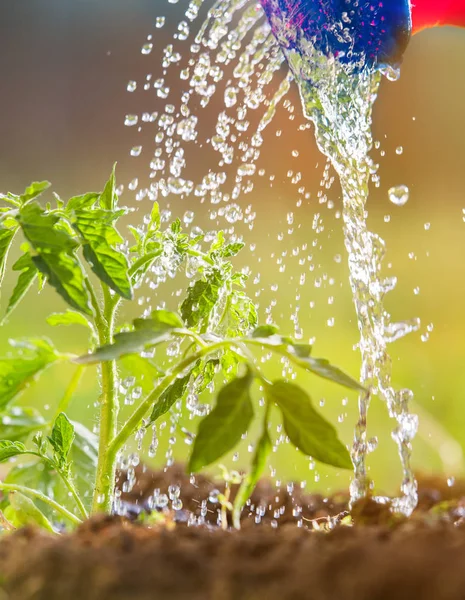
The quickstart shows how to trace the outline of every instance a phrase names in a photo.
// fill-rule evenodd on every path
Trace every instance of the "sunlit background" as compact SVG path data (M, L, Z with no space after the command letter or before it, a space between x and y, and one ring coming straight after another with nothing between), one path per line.
M414 465L418 472L440 472L449 477L463 473L461 450L465 445L465 229L463 210L465 206L465 31L446 28L420 34L410 43L398 83L383 82L374 117L374 136L382 145L373 155L380 164L381 187L373 187L368 207L371 227L387 241L386 273L399 277L398 288L388 296L387 307L397 320L421 317L421 329L392 346L395 386L411 388L415 394L414 410L421 414L420 433L414 444ZM0 6L0 107L0 190L19 192L32 180L49 179L62 197L102 188L114 161L118 161L118 183L125 185L124 202L139 209L133 220L140 220L152 203L147 199L137 202L128 184L136 178L146 186L154 147L155 124L141 133L123 125L126 113L154 112L169 102L142 88L147 75L161 77L160 52L170 41L189 2L182 0L174 5L165 0L30 0L26 2L3 2ZM262 321L271 305L271 315L284 331L293 334L296 306L305 339L315 338L314 355L326 357L354 376L358 375L357 331L349 287L342 233L340 192L336 184L328 193L329 204L320 204L317 196L325 164L314 143L312 130L298 131L302 120L296 89L288 96L295 112L281 106L273 123L264 133L265 143L258 165L266 174L256 178L253 191L237 200L244 210L250 205L256 216L252 230L238 224L247 246L237 264L251 267L249 294L257 300ZM55 330L44 324L47 313L65 308L56 293L46 290L39 297L33 292L0 332L0 352L6 353L10 337L51 335L59 348L77 353L86 351L85 335L74 328ZM368 425L371 435L379 436L379 449L368 459L377 488L395 493L400 481L399 462L389 433L393 425L380 401L374 398ZM306 375L299 378L326 416L336 423L342 438L348 445L353 437L357 396ZM270 459L279 479L306 479L309 489L327 490L346 486L349 475L317 466L311 471L308 459L284 445ZM73 368L61 367L48 373L20 399L23 405L45 405L52 415ZM70 413L92 424L98 390L95 371L90 370L77 392ZM191 196L187 201L174 196L161 200L177 217L194 210L196 224L213 229L219 226L208 214L212 207ZM397 207L388 200L388 188L402 183L410 188L410 201L403 207ZM188 169L208 171L209 153L199 148L192 154ZM222 107L218 97L203 112L204 123L211 127ZM178 302L171 286L153 302L166 301L167 307L175 310ZM7 274L0 301L3 309L14 280ZM148 35L153 35L154 51L147 56L140 53ZM179 435L175 456L185 458L188 448ZM301 184L311 196L297 207ZM245 465L248 457L246 444L240 451L238 466ZM140 143L143 147L140 157L130 157L130 148ZM162 30L155 27L155 18L163 14L168 18ZM178 91L172 84L171 94L177 97L186 83L177 78ZM126 89L129 80L141 82L134 94ZM164 447L160 448L155 463L164 464ZM301 172L301 181L297 186L291 180ZM135 306L127 317L142 310Z

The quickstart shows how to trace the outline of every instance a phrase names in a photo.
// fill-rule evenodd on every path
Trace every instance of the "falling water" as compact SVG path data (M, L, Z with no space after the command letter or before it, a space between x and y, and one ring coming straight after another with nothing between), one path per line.
M402 496L393 503L397 510L410 514L417 502L417 488L410 464L411 442L417 430L417 417L409 413L410 390L394 390L391 381L391 359L387 350L388 344L417 329L419 321L392 322L384 306L384 296L396 287L396 278L382 278L382 263L385 252L385 242L368 228L366 207L370 180L377 176L377 166L370 157L372 108L377 95L382 74L365 69L352 72L333 58L321 54L297 31L291 31L278 12L273 16L271 28L260 5L249 0L217 0L195 35L191 31L205 8L203 0L191 0L173 40L163 51L161 77L154 79L150 73L143 84L144 90L154 90L158 98L168 102L162 111L125 116L125 125L141 127L141 122L156 124L155 152L150 158L150 185L144 188L135 180L129 184L137 200L196 196L198 202L211 202L210 218L217 221L223 217L229 225L242 220L251 230L256 216L250 205L244 210L237 203L238 197L251 192L265 132L295 79L298 84L305 116L314 123L317 144L339 176L343 194L345 243L350 267L350 280L360 332L359 347L362 359L361 379L368 391L359 398L360 417L356 429L352 455L356 472L350 489L353 501L365 495L370 487L366 466L366 456L376 445L376 440L367 437L367 415L371 397L376 394L384 400L396 425L392 435L398 446L403 469ZM211 137L200 141L199 116L219 94L225 107L218 113ZM213 152L212 158L206 158L204 172L192 171L187 160L189 149L204 147ZM178 98L173 101L169 80L173 73L186 84ZM408 188L389 190L394 202L402 205L408 198ZM140 50L143 55L151 55L154 41L150 35ZM134 157L144 156L144 147L135 144L129 153ZM178 43L190 44L187 58L175 47ZM126 87L132 94L140 84L131 80ZM156 20L156 28L164 27L164 16ZM228 177L225 170L232 170L235 176ZM155 289L162 277L151 283ZM193 222L185 213L185 223ZM326 184L330 177L325 169ZM385 73L392 79L394 72ZM294 43L288 44L290 34Z
M368 392L359 397L359 420L356 427L352 456L355 474L351 487L352 502L364 496L370 487L366 466L366 454L376 445L376 441L367 438L367 416L372 395L377 393L386 403L390 417L397 421L392 436L398 447L403 471L402 496L394 501L394 508L409 515L417 504L417 486L411 466L411 442L418 428L417 416L409 413L409 403L414 394L408 389L395 390L391 382L392 362L387 348L388 344L417 329L420 324L417 319L394 323L384 306L385 295L396 287L396 278L382 278L382 263L385 252L385 243L379 236L369 230L367 222L367 205L370 181L377 171L377 166L370 157L373 142L371 129L373 105L377 97L381 74L368 68L360 69L360 64L350 67L317 51L301 32L295 31L289 34L285 15L280 23L280 13L271 11L273 30L283 47L288 62L298 84L305 116L314 123L317 143L320 149L330 160L339 177L343 195L345 244L348 255L350 279L360 334L359 347L362 359L361 380ZM390 195L400 206L408 200L408 188L401 186L398 190L390 189ZM391 78L398 76L393 69L386 69L386 75ZM287 43L290 34L294 44Z

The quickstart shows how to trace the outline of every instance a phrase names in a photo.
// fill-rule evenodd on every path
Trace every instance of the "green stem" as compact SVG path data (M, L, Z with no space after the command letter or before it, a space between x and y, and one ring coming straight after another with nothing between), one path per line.
M73 497L78 508L84 520L88 518L88 513L75 486L72 480L59 470L58 472L61 478L67 488Z
M258 442L250 471L243 479L235 497L232 511L233 527L238 531L241 527L241 517L242 511L246 503L252 494L258 482L262 475L265 468L268 455L272 448L269 442L268 424L271 406L267 401L263 418L262 433L261 437Z
M102 390L100 398L99 443L98 461L95 486L92 505L92 514L100 512L110 513L112 509L116 470L116 455L108 451L110 443L117 433L117 421L119 408L118 399L118 379L115 361L106 361L101 364L101 380ZM103 285L104 305L103 311L96 323L99 339L99 346L113 343L115 308L115 304L107 286Z
M83 375L84 369L85 368L83 365L79 365L75 371L71 380L66 390L64 395L60 401L53 420L54 422L60 413L65 413L69 405L70 401L76 390L78 386Z
M6 484L0 481L0 490L7 492L18 492L37 499L48 505L57 512L62 515L77 526L83 522L77 517L60 504L51 499L41 492L27 487L14 484Z
M205 356L225 347L231 347L232 340L222 340L209 345L204 345L200 350L184 359L176 366L171 369L153 391L142 402L111 442L108 448L108 452L115 458L120 449L122 448L132 434L136 431L145 415L162 394L176 379L180 375L193 364Z

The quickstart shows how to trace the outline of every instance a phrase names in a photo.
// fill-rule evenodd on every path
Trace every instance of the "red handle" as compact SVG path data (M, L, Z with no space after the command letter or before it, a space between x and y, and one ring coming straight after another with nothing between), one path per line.
M412 0L412 30L414 34L426 28L443 25L453 25L465 28L465 0Z

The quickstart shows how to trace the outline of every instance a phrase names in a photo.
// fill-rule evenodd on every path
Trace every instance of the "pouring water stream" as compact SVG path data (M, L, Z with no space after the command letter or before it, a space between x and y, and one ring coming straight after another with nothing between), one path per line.
M180 78L187 82L179 106L166 105L164 114L145 115L141 120L158 122L157 148L150 164L152 183L148 189L138 191L136 199L193 195L214 205L212 211L232 223L243 219L251 228L255 215L249 206L244 213L236 202L240 194L250 191L265 132L294 80L299 88L304 114L314 125L317 144L337 173L342 188L345 244L348 256L351 286L360 335L359 348L362 360L361 380L369 392L359 398L359 419L356 427L352 455L355 471L351 487L351 500L355 501L368 493L371 485L367 473L366 456L376 445L376 441L368 438L367 417L372 396L377 395L385 402L395 426L392 436L398 447L403 473L400 497L393 501L394 509L409 515L417 504L417 488L411 465L411 443L418 426L417 417L409 413L409 403L413 395L409 389L395 390L391 381L391 361L388 344L419 328L419 320L393 323L384 306L384 296L395 288L396 278L383 278L382 265L385 248L384 241L369 229L367 222L368 185L378 169L370 157L372 145L372 111L382 75L371 68L351 70L334 58L322 54L298 31L289 29L287 20L277 11L269 24L260 5L248 0L218 0L210 9L190 48L191 56L187 67L180 70ZM227 65L233 65L234 80L227 82L224 91L225 110L218 115L215 133L208 142L219 157L220 170L214 171L212 165L198 182L182 175L186 166L185 148L198 137L198 117L192 105L195 99L204 109L219 88ZM176 37L181 41L188 40L192 24L201 14L203 0L191 0ZM164 50L163 65L164 73L181 62L181 56L171 44ZM248 114L259 111L258 125L248 141L236 139L249 128ZM232 165L239 155L240 159L232 189L226 189L225 165ZM163 77L153 83L159 98L168 97L169 89ZM149 39L142 49L142 54L151 54L152 43ZM128 114L126 124L132 126L138 121ZM130 151L133 156L140 154L141 148L136 146ZM282 75L286 61L290 68ZM395 75L392 70L386 73L391 78Z

